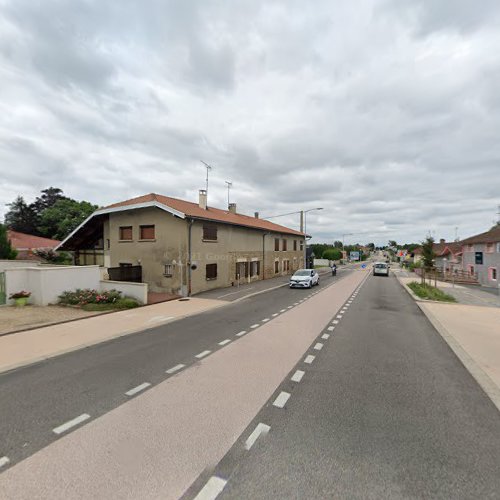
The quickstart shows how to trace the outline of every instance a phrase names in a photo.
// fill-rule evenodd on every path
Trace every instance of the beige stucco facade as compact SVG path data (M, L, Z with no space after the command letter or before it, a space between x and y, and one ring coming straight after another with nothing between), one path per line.
M158 208L150 207L111 213L103 228L104 263L106 267L116 267L129 264L142 266L142 278L149 286L149 291L176 293L183 295L194 294L211 289L229 286L240 283L269 278L279 275L289 274L303 266L303 236L272 232L218 222L177 217ZM217 236L215 241L203 240L203 227L207 222L217 226ZM154 225L154 239L140 240L140 225ZM120 227L132 227L132 239L128 241L120 240ZM214 264L216 264L216 277L207 278L207 266L211 266L212 276L214 271ZM279 251L275 251L275 238L279 238ZM282 250L286 240L286 250ZM167 276L165 266L169 266Z

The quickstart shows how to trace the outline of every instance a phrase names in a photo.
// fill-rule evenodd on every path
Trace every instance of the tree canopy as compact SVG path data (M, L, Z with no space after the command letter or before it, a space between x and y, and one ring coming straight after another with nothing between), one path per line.
M0 224L0 259L7 259L12 260L16 258L18 252L12 248L11 244L8 238L7 229L6 225Z

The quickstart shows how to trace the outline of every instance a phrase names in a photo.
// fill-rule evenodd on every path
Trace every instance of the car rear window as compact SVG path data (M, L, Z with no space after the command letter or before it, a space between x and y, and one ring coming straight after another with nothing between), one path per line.
M384 269L387 267L386 264L375 264L375 268L379 268Z

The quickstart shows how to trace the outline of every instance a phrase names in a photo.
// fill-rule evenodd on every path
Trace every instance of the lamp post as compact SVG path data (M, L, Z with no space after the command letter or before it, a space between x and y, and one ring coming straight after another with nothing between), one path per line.
M307 248L307 213L313 211L318 211L323 210L323 207L317 207L319 208L314 208L303 211L302 211L304 218L304 235L305 239L304 252L304 267L306 268Z

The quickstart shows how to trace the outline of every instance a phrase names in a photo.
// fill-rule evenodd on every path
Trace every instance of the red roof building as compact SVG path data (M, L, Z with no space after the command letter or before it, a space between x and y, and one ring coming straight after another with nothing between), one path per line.
M17 260L42 260L33 252L36 250L44 250L55 249L56 246L60 244L60 241L19 232L12 230L7 230L7 236L11 243L12 247L18 251Z

